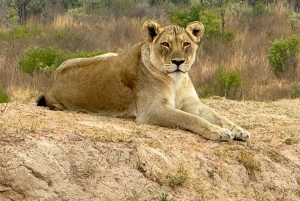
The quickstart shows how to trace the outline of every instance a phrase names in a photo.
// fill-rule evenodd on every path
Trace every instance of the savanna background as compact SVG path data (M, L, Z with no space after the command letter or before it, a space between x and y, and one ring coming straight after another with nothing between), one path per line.
M161 25L174 24L185 26L191 21L198 20L205 24L206 31L199 48L196 61L190 75L196 87L200 97L223 96L230 99L249 100L276 100L286 98L296 98L300 97L299 70L299 41L300 25L299 0L248 0L131 0L126 1L115 0L0 0L0 79L2 102L10 100L29 100L43 91L51 72L63 61L69 58L91 56L107 52L116 52L127 48L144 39L141 28L144 21L150 19L158 21Z

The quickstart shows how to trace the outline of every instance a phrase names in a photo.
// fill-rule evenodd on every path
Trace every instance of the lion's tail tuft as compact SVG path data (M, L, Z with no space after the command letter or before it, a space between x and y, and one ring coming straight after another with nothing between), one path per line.
M42 106L46 107L47 105L46 104L46 100L44 95L43 95L39 97L36 102L37 104L37 106Z

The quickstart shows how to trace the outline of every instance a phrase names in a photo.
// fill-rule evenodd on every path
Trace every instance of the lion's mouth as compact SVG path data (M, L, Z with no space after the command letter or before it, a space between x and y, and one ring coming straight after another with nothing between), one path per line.
M168 74L175 73L186 73L187 71L183 66L183 68L180 66L175 66L177 67L173 66L170 68L170 67L166 69Z
M185 73L185 71L178 69L172 71L168 71L167 70L168 74L177 73Z
M172 71L174 72L177 73L175 72L185 73L185 72L179 69L174 70L176 71Z

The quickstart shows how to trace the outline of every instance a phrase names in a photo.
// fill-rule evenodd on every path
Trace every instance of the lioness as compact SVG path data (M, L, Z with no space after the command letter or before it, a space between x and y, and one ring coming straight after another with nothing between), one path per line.
M48 90L38 101L38 106L47 106L51 109L60 110L69 110L95 112L104 115L123 117L136 117L136 122L169 127L178 127L198 134L207 139L221 141L227 141L233 139L245 141L249 140L250 134L225 117L219 114L202 103L199 99L188 74L196 56L197 44L204 33L204 26L199 22L192 22L185 28L173 25L161 27L158 23L149 20L144 23L143 29L146 34L146 40L137 44L127 52L117 55L112 53L91 58L81 58L66 60L53 74L52 83Z

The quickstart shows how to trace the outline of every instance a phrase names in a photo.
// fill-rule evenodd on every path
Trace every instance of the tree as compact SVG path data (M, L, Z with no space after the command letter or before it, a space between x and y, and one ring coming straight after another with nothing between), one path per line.
M20 25L22 25L26 24L27 21L31 15L31 14L36 15L41 14L45 8L46 4L46 0L8 0L8 3L9 7L15 10L17 15L18 15L18 21Z
M18 14L19 24L23 25L24 23L25 25L30 15L30 13L28 7L30 0L16 0L12 2L15 4L12 4L16 10L17 14Z

